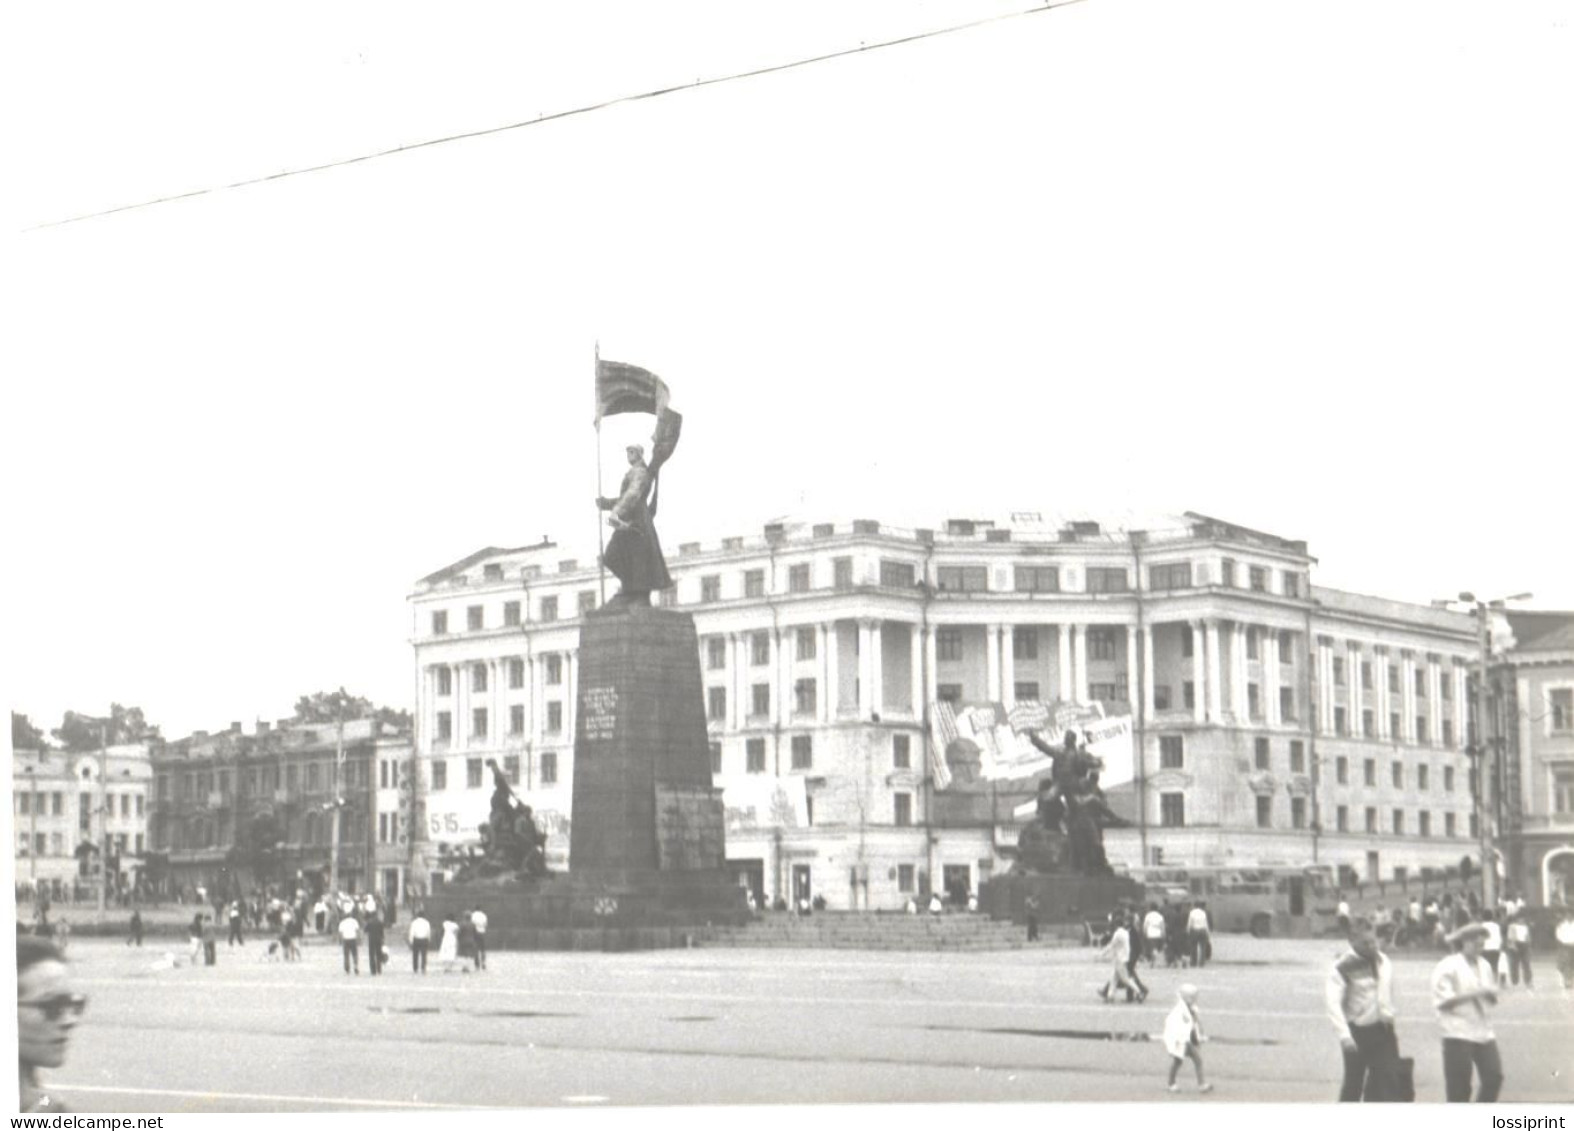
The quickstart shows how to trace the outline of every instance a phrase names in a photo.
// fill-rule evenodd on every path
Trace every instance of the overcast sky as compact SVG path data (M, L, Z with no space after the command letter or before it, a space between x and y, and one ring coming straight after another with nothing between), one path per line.
M1196 510L1310 542L1320 583L1410 600L1534 591L1534 607L1574 607L1569 545L1574 60L1565 3L1096 0L763 77L696 88L587 115L42 230L27 226L1018 10L993 0L765 5L730 2L445 8L375 5L14 6L6 13L13 134L6 263L15 278L5 393L5 695L37 721L136 703L170 735L288 714L298 693L339 685L402 706L414 687L406 598L416 578L482 546L553 538L588 560L595 550L592 349L657 370L686 416L684 441L663 479L664 542L756 531L771 516L886 517ZM607 433L607 477L616 476L626 417Z

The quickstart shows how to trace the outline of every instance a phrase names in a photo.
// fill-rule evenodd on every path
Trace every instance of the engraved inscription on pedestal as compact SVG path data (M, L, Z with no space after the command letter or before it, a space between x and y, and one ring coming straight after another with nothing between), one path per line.
M590 741L610 740L616 733L618 695L616 687L586 687L582 694L582 703L584 735Z

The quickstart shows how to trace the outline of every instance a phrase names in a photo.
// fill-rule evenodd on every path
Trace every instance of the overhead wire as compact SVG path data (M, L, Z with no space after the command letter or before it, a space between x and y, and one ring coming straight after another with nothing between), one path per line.
M326 171L446 144L485 137L602 111L613 107L678 93L782 72L878 50L961 32L993 23L1038 14L1079 3L1084 0L1051 0L1033 7L983 17L966 22L780 63L630 94L514 122L431 138L318 164L299 167L90 212L30 226L22 231L33 232L126 212L262 184L291 177Z

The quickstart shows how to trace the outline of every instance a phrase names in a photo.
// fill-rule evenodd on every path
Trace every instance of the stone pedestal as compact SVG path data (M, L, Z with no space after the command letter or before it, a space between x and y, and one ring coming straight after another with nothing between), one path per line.
M994 919L1009 919L1019 923L1026 922L1025 900L1030 896L1037 898L1039 922L1044 925L1101 920L1121 904L1141 905L1144 888L1135 881L1125 876L1099 876L1023 874L1009 874L986 882L980 893L980 906Z
M478 905L488 913L490 946L608 950L683 944L687 929L710 923L742 922L746 915L743 890L725 873L724 812L720 791L712 783L696 629L689 615L661 608L612 606L589 614L580 633L569 875L448 885L426 900L432 918Z

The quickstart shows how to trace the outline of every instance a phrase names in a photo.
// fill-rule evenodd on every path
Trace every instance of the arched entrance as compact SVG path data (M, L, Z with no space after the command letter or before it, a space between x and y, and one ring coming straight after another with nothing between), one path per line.
M1574 901L1574 845L1549 849L1541 860L1543 906L1566 906Z

